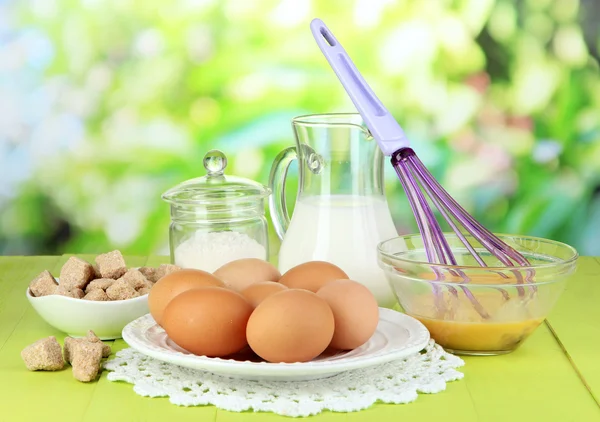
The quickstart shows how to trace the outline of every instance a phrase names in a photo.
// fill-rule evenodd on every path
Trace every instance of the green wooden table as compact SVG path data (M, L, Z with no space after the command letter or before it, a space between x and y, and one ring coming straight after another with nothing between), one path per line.
M345 414L327 412L311 418L322 421L477 421L600 421L600 258L584 257L579 260L579 268L556 307L547 320L517 352L508 355L493 357L467 357L463 380L449 383L446 391L435 395L420 395L416 402L405 405L378 405L361 412ZM46 324L29 305L25 297L25 290L29 281L46 268L56 274L68 256L52 257L0 257L0 421L44 421L48 420L75 421L217 421L222 422L292 420L267 413L236 413L219 410L212 406L184 408L170 404L167 399L150 399L135 395L130 384L107 381L105 371L97 383L83 384L73 379L69 368L55 373L26 371L19 353L24 347L40 338L53 335L61 342L65 335ZM126 257L129 266L156 265L167 261L167 257ZM128 346L121 339L112 344L114 352ZM93 256L80 255L91 260Z

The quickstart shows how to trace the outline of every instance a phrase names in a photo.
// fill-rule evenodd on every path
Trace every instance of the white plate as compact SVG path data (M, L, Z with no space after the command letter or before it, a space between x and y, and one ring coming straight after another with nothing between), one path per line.
M123 329L122 336L129 346L143 354L158 360L194 369L207 371L224 376L253 380L275 380L286 381L325 378L345 371L372 366L403 358L420 351L426 346L430 338L429 333L425 326L415 319L399 312L380 307L380 320L376 331L368 342L356 349L344 352L326 352L312 361L303 363L269 363L262 361L249 351L227 359L193 355L176 345L156 323L150 314L144 316L130 323Z

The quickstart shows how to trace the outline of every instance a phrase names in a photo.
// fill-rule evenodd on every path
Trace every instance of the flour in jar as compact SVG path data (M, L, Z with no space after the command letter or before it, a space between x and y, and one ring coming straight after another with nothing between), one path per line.
M267 250L263 245L247 235L242 233L231 231L222 231L220 232L197 232L195 233L176 247L174 253L175 264L185 268L194 268L209 272L213 272L226 263L239 259L252 258L267 260Z

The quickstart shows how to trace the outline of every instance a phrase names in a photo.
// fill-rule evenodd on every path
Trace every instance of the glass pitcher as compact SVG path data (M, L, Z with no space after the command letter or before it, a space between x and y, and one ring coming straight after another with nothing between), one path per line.
M379 242L397 236L384 191L384 157L362 120L359 114L345 113L302 116L292 119L296 146L287 148L276 157L271 170L269 185L273 193L269 201L270 210L276 232L282 241L278 261L279 269L282 273L295 266L308 261L318 260L333 263L345 271L350 278L365 285L375 296L380 306L392 307L396 301L383 272L378 265L376 247ZM293 214L290 221L285 202L285 181L289 166L294 160L298 160L298 193Z

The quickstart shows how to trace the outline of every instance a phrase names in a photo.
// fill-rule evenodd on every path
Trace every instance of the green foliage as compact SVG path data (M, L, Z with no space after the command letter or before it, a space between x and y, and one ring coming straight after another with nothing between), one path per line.
M30 30L36 31L51 58L38 68L25 61L10 72L11 79L27 78L19 95L27 96L34 92L49 105L45 113L26 121L30 131L19 140L33 166L24 183L14 184L11 198L0 204L0 251L7 253L94 253L117 247L129 254L166 253L169 219L168 206L160 200L161 193L177 183L203 174L202 157L211 148L223 149L230 161L228 172L266 183L273 157L293 141L290 118L299 114L354 110L311 38L308 23L313 16L322 17L340 38L369 82L409 133L415 149L442 184L480 220L494 231L537 235L571 243L583 253L600 255L600 244L591 240L600 235L599 200L595 193L600 181L600 81L597 64L585 48L577 1L502 1L482 0L394 2L363 0L317 2L264 0L247 2L241 0L160 2L58 0L54 2L13 2L9 10L15 21L12 40L0 46L0 53L19 50L17 43ZM386 170L388 199L400 232L416 231L404 194L392 171ZM61 126L68 117L83 129L66 147L56 132L43 130L44 121ZM39 127L45 152L39 155L29 137ZM287 192L293 197L294 181ZM71 227L65 236L64 221Z

